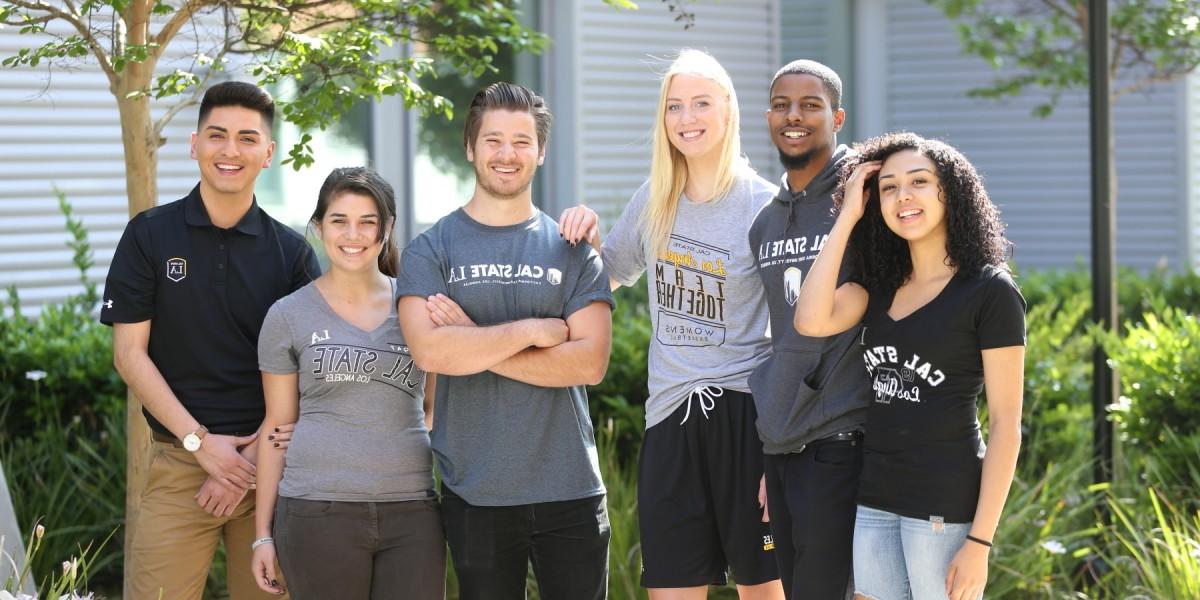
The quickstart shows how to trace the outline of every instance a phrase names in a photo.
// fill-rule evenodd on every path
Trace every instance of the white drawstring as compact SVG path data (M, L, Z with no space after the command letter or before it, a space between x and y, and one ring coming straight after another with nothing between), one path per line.
M687 407L684 418L680 423L681 426L689 419L692 402L692 397L698 397L703 416L708 419L708 411L715 409L715 398L723 395L723 389L718 386L696 386L690 393L686 401Z

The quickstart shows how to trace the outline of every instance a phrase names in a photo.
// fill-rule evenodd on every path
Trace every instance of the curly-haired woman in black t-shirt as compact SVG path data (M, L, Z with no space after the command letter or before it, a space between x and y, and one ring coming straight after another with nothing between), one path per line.
M869 410L854 540L855 583L858 597L885 600L895 598L971 600L981 597L986 582L988 555L1015 469L1020 441L1024 346L1024 302L1004 263L1008 245L999 216L973 166L951 146L910 133L892 133L863 142L843 172L837 221L800 294L793 323L799 332L811 336L828 336L862 324L863 360L876 397ZM989 429L986 446L981 435L975 399L986 390ZM853 271L851 281L837 287L838 269L846 252Z

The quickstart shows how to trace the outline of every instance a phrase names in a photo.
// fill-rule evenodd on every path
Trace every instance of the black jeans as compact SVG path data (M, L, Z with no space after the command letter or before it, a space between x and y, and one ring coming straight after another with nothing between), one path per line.
M607 594L609 523L604 495L575 500L508 506L476 506L470 504L443 485L442 514L462 600L523 600L526 594L525 583L528 565L531 560L541 596L544 600L602 600Z
M277 504L274 526L277 552L292 600L322 600L334 598L349 600L382 600L396 598L420 600L441 600L444 596L445 572L445 544L436 500L389 502L338 502L305 500L280 497Z
M852 564L852 546L858 483L862 465L862 441L815 442L800 453L764 456L770 523L780 575L787 599L843 600L851 580Z

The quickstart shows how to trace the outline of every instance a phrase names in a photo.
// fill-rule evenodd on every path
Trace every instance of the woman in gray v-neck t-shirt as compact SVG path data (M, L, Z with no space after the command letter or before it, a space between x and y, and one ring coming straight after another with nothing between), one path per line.
M284 460L266 439L260 439L257 500L263 509L257 516L252 568L255 580L264 591L278 593L283 589L274 573L276 556L284 573L287 589L295 600L314 598L380 599L397 597L440 600L444 591L445 541L433 486L431 450L424 409L426 374L416 367L396 319L396 283L398 252L389 232L396 216L393 189L378 175L365 168L335 169L322 187L312 221L331 264L328 273L279 301L267 313L257 344L267 407L264 431L293 420L296 424Z

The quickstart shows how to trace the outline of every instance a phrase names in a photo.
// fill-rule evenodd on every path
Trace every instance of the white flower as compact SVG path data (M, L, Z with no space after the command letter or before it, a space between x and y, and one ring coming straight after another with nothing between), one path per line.
M1183 18L1182 23L1188 31L1195 31L1200 23L1200 18L1194 15L1190 15Z
M72 557L70 561L64 561L62 564L64 577L69 577L72 581L77 578L77 574L79 563L78 558Z
M40 370L32 370L25 373L26 378L33 381L38 381L45 378L48 374L44 371ZM0 600L6 600L1 597L0 596Z
M1058 555L1066 553L1066 547L1060 542L1056 540L1050 539L1042 542L1041 547L1050 553Z
M46 530L44 526L39 523L35 528L34 533L35 539L39 540L43 538Z

